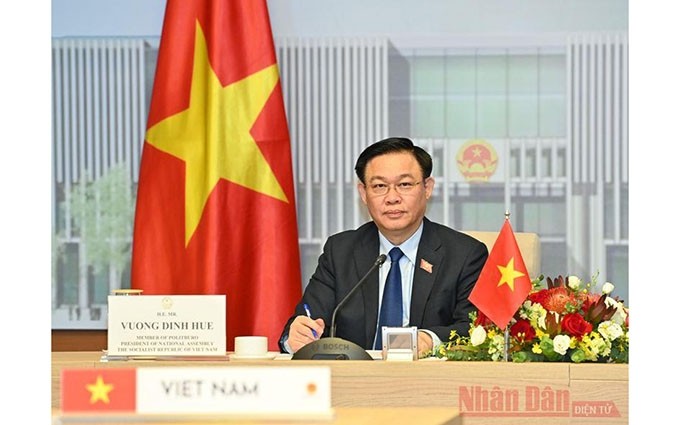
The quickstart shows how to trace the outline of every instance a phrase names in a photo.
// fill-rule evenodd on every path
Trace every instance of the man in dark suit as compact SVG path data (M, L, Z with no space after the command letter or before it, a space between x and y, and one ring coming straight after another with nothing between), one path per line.
M478 240L425 218L427 202L433 192L432 160L429 154L406 138L387 138L366 148L358 158L355 170L360 181L356 187L373 220L354 230L338 233L327 240L315 271L294 314L286 323L279 342L282 351L293 353L305 345L329 333L332 313L336 306L370 268L380 254L387 254L399 248L394 260L390 257L346 303L336 316L336 336L353 342L366 349L380 348L379 325L383 296L390 269L398 267L401 286L398 303L401 320L396 326L416 326L418 330L418 350L421 355L449 339L452 329L460 335L467 335L469 328L468 313L474 309L468 298L488 255L487 247ZM313 318L307 317L304 304L308 306Z

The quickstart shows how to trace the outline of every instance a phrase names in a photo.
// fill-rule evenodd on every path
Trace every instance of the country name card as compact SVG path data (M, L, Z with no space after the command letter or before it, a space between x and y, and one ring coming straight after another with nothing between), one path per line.
M63 415L70 416L107 414L157 417L166 415L175 419L179 417L198 418L214 417L299 418L328 419L332 417L330 384L331 374L329 366L276 367L272 366L230 366L226 367L160 367L80 369L63 369L61 379L61 409Z
M140 296L108 296L108 340L107 355L108 359L136 357L188 356L226 356L226 295L142 295Z

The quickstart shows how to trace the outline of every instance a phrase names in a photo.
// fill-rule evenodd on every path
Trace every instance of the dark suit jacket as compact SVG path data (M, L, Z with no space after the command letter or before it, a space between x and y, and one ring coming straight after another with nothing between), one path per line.
M422 236L418 247L410 310L410 326L431 330L443 341L448 341L451 330L455 329L459 335L467 335L469 330L469 312L474 309L468 297L488 256L488 250L483 243L467 235L431 221L425 218ZM279 342L281 350L285 351L282 344L288 333L289 327L296 316L305 314L303 304L308 303L314 319L322 317L326 326L322 337L329 336L332 314L335 307L369 270L379 255L378 229L374 222L368 222L357 229L339 233L328 238L315 271L306 287L303 298L286 324ZM353 295L336 315L336 337L351 341L366 349L372 349L377 324L379 287L378 282L379 272L375 270L362 287ZM433 265L431 273L420 267L422 259Z

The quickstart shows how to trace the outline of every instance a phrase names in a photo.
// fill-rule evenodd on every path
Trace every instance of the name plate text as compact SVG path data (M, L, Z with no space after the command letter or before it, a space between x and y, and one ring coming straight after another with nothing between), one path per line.
M140 357L145 356L155 357L162 356L226 356L226 295L141 295L139 296L108 296L108 356Z

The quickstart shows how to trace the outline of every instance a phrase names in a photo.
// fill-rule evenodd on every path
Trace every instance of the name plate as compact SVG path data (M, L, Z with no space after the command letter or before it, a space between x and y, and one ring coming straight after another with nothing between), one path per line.
M226 356L226 295L143 295L139 296L108 296L108 338L107 357L112 358L117 356L126 357L195 356Z
M331 374L329 366L310 366L294 367L230 366L226 367L164 367L66 369L62 370L61 400L62 414L69 416L83 414L97 414L108 413L120 415L150 416L193 417L264 417L279 419L300 417L319 418L332 418L330 382Z

